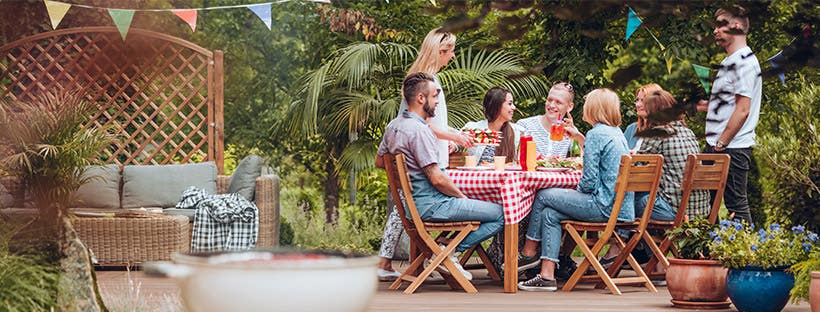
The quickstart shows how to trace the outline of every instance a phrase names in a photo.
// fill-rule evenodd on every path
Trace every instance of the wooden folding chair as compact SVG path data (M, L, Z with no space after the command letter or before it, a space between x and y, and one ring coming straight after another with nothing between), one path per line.
M403 154L384 154L384 161L388 179L390 192L402 221L405 230L411 240L410 265L399 278L390 285L389 289L398 289L405 281L410 283L403 293L412 294L439 265L446 267L447 272L439 271L447 284L454 289L461 289L469 293L476 293L477 289L466 278L449 258L448 256L465 237L471 232L478 229L480 225L480 221L446 222L426 222L422 221L412 196L412 189ZM454 234L443 250L429 232L449 232ZM477 250L482 257L486 268L494 270L487 257L483 249L478 245L473 250ZM424 266L424 259L431 259L430 263ZM410 213L410 219L407 218L406 211ZM422 273L417 272L423 267ZM404 196L400 196L399 189Z
M660 231L661 235L653 235L648 232L644 232L643 238L652 253L645 267L650 276L657 277L664 276L664 272L656 270L657 264L661 262L666 269L670 266L666 256L670 251L677 257L677 251L672 245L670 238L665 235L666 230L675 229L687 220L686 213L692 191L697 190L716 190L716 195L708 216L709 223L716 223L718 214L727 180L730 163L730 156L726 154L690 154L687 158L684 176L681 186L682 194L681 202L676 214L676 218L672 221L661 221L649 220L648 229Z
M617 284L643 284L650 292L657 292L651 281L631 254L632 250L637 246L647 226L659 185L663 162L663 157L659 155L624 155L621 159L619 171L615 186L616 194L610 217L606 223L600 223L566 220L561 222L569 236L584 254L585 259L563 287L563 291L570 291L581 281L598 281L610 289L613 294L622 294ZM641 222L618 222L618 216L620 212L627 192L649 192L649 200ZM622 249L608 270L598 261L598 255L610 239ZM617 272L624 260L628 262L638 277L617 278ZM613 235L616 228L631 230L637 233L625 244L619 235ZM586 239L581 236L582 231L591 234L598 233L597 237L588 234ZM595 274L585 274L590 266L594 269Z

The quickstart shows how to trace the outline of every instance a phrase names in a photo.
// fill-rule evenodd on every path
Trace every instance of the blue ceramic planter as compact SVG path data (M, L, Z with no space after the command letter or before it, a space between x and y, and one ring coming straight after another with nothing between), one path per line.
M789 296L789 292L792 288L794 284L794 276L784 271L788 266L772 268L765 270L760 267L752 266L748 266L740 269L730 269L727 278L727 290L729 297L739 312L777 312L782 310L788 302Z

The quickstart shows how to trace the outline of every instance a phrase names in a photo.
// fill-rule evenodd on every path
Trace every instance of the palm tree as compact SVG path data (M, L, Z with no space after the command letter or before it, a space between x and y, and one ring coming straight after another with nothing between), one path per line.
M377 148L384 126L396 116L400 102L400 90L402 81L407 69L417 54L415 47L405 44L385 42L380 43L358 42L337 51L321 67L307 73L300 82L301 88L287 112L287 116L280 126L286 133L297 136L308 136L319 135L327 143L325 171L327 178L325 185L326 222L336 222L339 194L339 171L362 172L373 168ZM494 86L502 86L512 91L515 97L520 99L544 97L548 84L543 76L530 74L516 55L506 51L479 51L469 48L461 51L460 56L438 75L447 98L450 126L459 127L468 121L483 119L481 100L485 91Z

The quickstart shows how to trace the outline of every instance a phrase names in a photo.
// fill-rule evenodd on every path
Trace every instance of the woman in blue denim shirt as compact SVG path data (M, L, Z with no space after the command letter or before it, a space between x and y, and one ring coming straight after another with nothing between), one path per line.
M535 255L535 248L540 240L541 246L541 273L533 278L518 284L519 289L530 291L557 291L557 284L555 280L555 270L558 260L561 237L561 221L567 219L592 222L605 222L609 217L615 197L615 184L618 174L621 156L629 153L625 137L619 127L621 122L619 97L612 90L603 88L594 90L586 96L583 111L583 120L593 126L586 136L583 159L584 166L582 178L576 190L556 188L544 189L537 193L531 213L531 222L527 232L527 240L522 251L522 257ZM623 221L634 221L634 195L627 192L618 220Z

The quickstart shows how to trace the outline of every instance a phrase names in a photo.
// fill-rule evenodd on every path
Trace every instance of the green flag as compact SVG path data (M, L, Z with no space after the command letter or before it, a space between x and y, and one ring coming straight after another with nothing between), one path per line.
M702 66L694 64L692 64L693 67L696 74L704 88L705 92L710 95L710 88L711 88L709 79L710 75L710 69L707 67Z
M108 12L120 33L123 40L125 40L126 36L131 24L134 14L135 10L113 9L108 9Z

